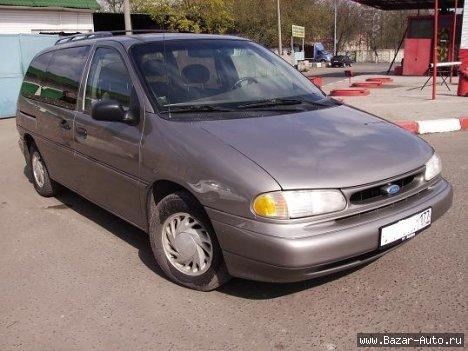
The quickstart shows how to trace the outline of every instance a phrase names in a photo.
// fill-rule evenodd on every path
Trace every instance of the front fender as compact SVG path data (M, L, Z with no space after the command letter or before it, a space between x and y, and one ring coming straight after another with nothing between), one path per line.
M255 163L230 146L204 130L195 122L184 122L168 121L156 115L151 114L147 117L141 149L141 160L140 173L143 180L149 184L149 189L157 180L166 180L177 184L190 192L204 206L228 213L244 217L254 217L250 210L250 205L253 198L260 193L271 191L280 190L278 183L264 170Z

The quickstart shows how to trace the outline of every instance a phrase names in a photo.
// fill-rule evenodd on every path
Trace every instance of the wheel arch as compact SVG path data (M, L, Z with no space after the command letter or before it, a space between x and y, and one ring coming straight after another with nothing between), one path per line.
M31 146L33 146L37 148L37 145L32 135L28 133L26 133L22 135L22 139L21 142L23 143L21 148L27 164L29 164L30 150Z
M170 194L174 193L178 191L184 191L194 196L187 188L176 182L169 180L164 179L160 179L153 182L150 188L149 194L153 196L156 204L160 202L164 197Z
M199 205L201 210L205 213L207 218L209 218L205 210L203 205L194 193L187 188L187 187L182 185L178 182L166 179L159 179L154 181L148 189L146 199L146 210L148 222L149 225L149 218L151 207L152 200L156 206L162 199L168 195L175 193L179 191L183 191L192 197Z
M37 149L37 146L35 142L33 137L29 133L25 133L23 137L25 145L27 149L28 153L31 146L34 145Z

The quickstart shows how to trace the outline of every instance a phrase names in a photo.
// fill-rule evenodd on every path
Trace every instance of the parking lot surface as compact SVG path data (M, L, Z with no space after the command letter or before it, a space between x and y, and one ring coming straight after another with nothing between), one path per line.
M424 136L441 154L444 165L444 174L454 187L454 205L447 214L423 233L377 261L359 269L330 277L294 284L268 284L235 279L217 291L205 293L185 289L167 281L153 261L146 234L69 191L65 191L57 198L41 198L24 175L24 161L18 147L14 119L0 121L0 350L214 350L226 349L263 350L277 349L336 350L356 349L356 332L466 332L467 320L465 270L466 272L468 173L468 133L460 132Z
M378 88L370 89L370 95L366 96L346 97L341 97L345 103L374 114L392 121L411 120L428 120L464 117L468 112L468 101L465 97L457 96L456 92L457 90L458 78L454 78L452 84L448 83L450 90L445 85L441 86L439 77L437 88L437 98L435 101L431 99L431 89L426 88L421 91L421 86L427 78L415 76L389 76L393 81L385 84ZM334 89L346 89L350 86L347 80L333 82L323 87L324 91L328 94ZM366 79L378 76L374 74L366 74L362 74L353 78L353 82L365 82Z

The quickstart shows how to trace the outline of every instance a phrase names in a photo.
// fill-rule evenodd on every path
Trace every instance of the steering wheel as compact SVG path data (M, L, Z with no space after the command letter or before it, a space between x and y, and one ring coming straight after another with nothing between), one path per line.
M241 78L237 81L234 84L232 90L242 87L243 83L243 82L247 82L248 85L255 83L258 83L258 81L256 78L252 77L245 77Z

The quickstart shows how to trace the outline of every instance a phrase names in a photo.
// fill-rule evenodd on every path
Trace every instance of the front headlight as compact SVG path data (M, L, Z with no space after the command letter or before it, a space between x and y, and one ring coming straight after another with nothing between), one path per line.
M425 165L425 173L424 178L427 182L428 181L432 179L441 173L442 169L442 165L441 160L438 155L435 152L433 155Z
M280 191L262 194L255 198L252 205L252 209L255 214L264 217L282 219L297 218L318 215L343 210L346 206L346 201L344 195L338 190L302 190L298 191Z

